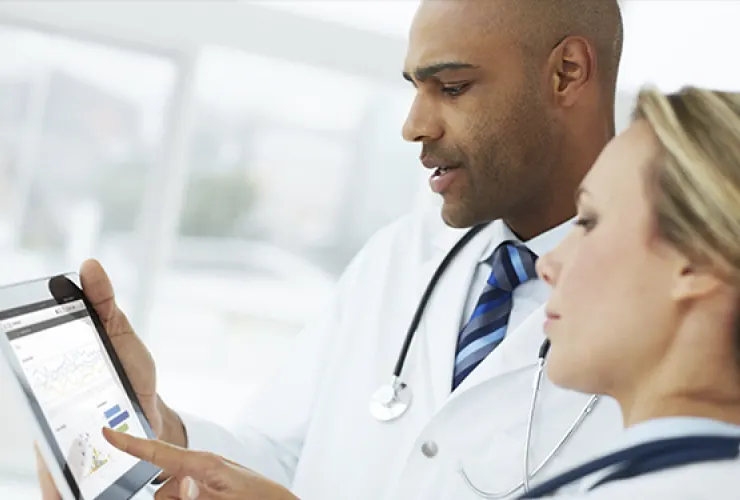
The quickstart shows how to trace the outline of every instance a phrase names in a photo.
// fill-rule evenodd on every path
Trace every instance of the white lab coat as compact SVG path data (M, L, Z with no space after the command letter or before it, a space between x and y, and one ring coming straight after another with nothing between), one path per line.
M677 500L735 500L740 498L740 461L732 460L688 465L648 474L625 480L612 482L598 487L588 492L560 495L556 498L564 500L656 500L664 499Z
M407 358L402 377L414 390L410 411L394 423L376 422L367 411L370 397L380 384L388 382L417 303L441 259L464 232L445 227L436 212L410 215L376 235L351 264L339 284L337 298L321 321L304 330L284 367L250 405L234 435L214 425L189 416L184 417L191 448L217 452L289 486L302 500L462 500L479 498L468 489L458 471L462 465L479 488L502 490L521 480L524 438L538 349L543 339L544 309L539 308L518 327L508 331L506 340L478 366L450 398L450 386L457 331L472 274L484 248L491 242L491 225L465 247L442 277L430 301ZM604 399L556 459L538 477L539 481L610 450L611 440L621 432L621 416L615 401ZM561 390L544 382L532 444L532 467L548 454L585 405L589 396ZM432 458L422 453L426 442L434 442L437 452Z

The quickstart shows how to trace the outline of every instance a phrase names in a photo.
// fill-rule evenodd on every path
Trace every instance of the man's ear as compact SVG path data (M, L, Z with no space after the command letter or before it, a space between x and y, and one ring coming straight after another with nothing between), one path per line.
M563 106L572 106L580 92L593 78L596 66L595 51L586 39L574 36L565 38L552 52L550 58L550 64L552 77L553 93L557 101Z

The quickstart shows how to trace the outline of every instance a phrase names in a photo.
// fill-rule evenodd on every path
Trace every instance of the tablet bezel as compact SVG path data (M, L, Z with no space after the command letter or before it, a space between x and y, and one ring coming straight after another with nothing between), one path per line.
M92 306L81 290L78 274L70 273L0 287L0 316L10 316L9 312L48 301L51 306L79 300L83 302L114 368L134 411L134 417L138 419L148 438L157 439L145 415L143 409L103 326L102 322ZM153 465L141 460L95 498L84 498L61 449L34 393L11 344L5 329L0 326L0 350L7 361L23 393L57 465L61 470L74 500L119 500L131 498L158 476L161 471Z

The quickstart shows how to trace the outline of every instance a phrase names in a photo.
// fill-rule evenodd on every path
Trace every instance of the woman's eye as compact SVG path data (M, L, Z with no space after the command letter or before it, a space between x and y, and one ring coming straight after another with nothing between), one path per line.
M590 231L595 226L596 222L596 218L592 217L582 216L575 221L575 225L583 227L586 231Z

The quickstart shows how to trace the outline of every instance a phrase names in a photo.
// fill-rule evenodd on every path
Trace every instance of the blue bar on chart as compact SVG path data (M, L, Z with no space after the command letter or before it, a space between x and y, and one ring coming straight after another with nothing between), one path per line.
M115 428L130 417L128 411L124 411L124 412L118 415L109 421L110 426L111 428Z
M104 414L107 419L110 419L121 411L119 405L115 405L115 406L106 411L105 412Z

